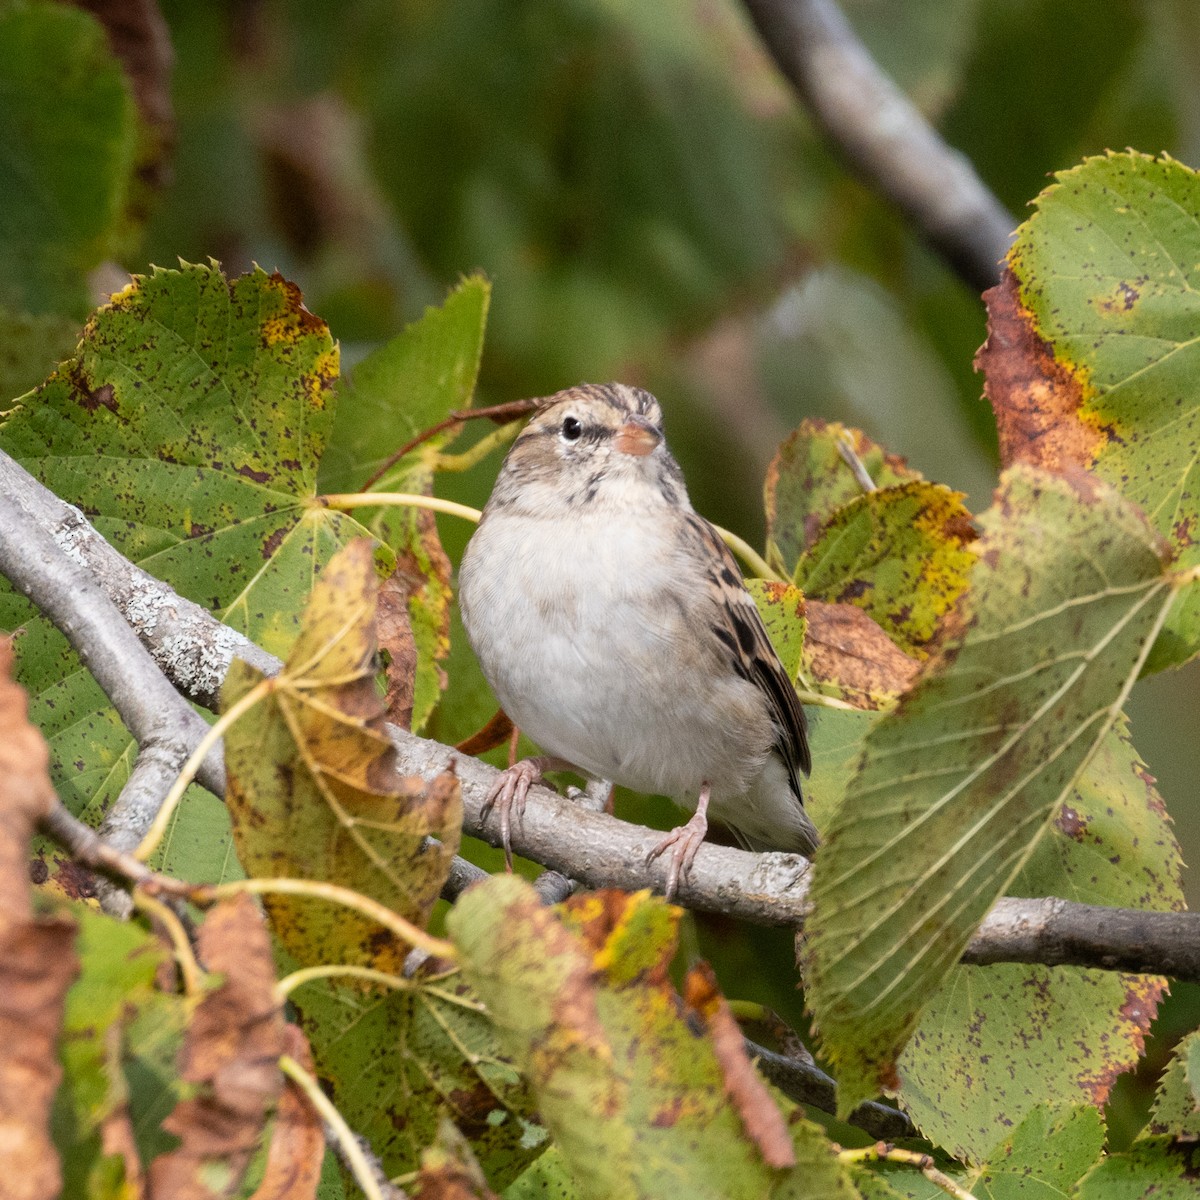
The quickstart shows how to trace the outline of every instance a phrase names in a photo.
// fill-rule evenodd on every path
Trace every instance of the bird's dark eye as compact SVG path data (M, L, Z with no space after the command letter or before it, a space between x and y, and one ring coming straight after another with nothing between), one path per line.
M572 442L578 440L583 432L583 428L581 422L573 416L566 416L563 420L561 427L561 434L564 439Z

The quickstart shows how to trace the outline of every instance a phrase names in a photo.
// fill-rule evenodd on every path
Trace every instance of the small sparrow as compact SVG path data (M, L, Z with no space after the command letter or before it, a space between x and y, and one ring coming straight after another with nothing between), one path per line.
M691 508L680 468L664 444L660 404L644 389L615 384L574 386L547 399L513 444L461 564L459 597L464 626L486 677L510 719L547 753L518 763L503 774L487 798L484 813L497 805L507 854L511 809L521 816L528 788L549 769L568 769L645 793L664 794L695 813L650 852L648 861L672 850L665 892L671 897L705 838L708 813L728 826L746 848L813 853L820 839L802 804L800 773L811 770L805 718L792 682L778 659L735 561L713 526Z

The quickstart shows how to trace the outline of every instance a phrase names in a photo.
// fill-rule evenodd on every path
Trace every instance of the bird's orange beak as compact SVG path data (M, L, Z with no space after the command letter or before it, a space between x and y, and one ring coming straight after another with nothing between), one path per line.
M641 457L649 454L660 444L661 436L655 428L640 417L633 417L618 429L614 438L614 445L618 451L636 457Z

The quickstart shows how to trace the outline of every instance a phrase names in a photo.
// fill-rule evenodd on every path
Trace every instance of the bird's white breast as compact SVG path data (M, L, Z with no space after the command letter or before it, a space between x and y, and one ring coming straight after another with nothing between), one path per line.
M623 513L616 523L601 510L540 517L500 510L490 514L470 542L459 577L463 620L485 674L510 718L544 749L595 776L693 803L702 782L710 781L715 795L740 795L764 763L771 734L758 690L728 670L713 669L720 652L706 620L704 578L680 551L662 520Z

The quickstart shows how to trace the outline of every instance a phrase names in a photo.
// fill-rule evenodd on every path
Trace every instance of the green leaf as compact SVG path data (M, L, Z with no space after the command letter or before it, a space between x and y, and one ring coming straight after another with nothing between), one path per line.
M1140 1138L1128 1152L1107 1157L1081 1181L1073 1195L1073 1200L1193 1200L1196 1195L1196 1180L1200 1173L1200 1145L1192 1140L1177 1142L1165 1137Z
M989 340L979 359L988 376L987 392L997 416L1004 462L1025 461L1060 469L1072 463L1090 469L1144 509L1153 525L1174 548L1181 568L1200 564L1200 333L1200 308L1195 301L1200 269L1200 175L1176 162L1129 152L1093 158L1065 173L1037 199L1037 213L1023 225L1009 258L1012 276L989 294ZM1194 583L1181 596L1146 667L1150 670L1181 663L1200 651L1200 583Z
M340 1112L381 1158L390 1176L416 1169L422 1151L436 1136L440 1115L447 1112L468 1139L494 1187L503 1188L546 1149L546 1131L537 1124L529 1091L499 1046L494 1025L460 975L426 986L414 979L411 989L380 994L324 981L306 984L292 993L321 1076Z
M1137 1063L1165 981L1100 970L998 963L985 969L956 966L926 1005L915 1034L900 1058L901 1100L924 1134L962 1159L983 1161L1010 1127L1038 1105L1055 1108L1065 1103L1103 1105L1117 1076ZM1108 734L1008 893L1019 896L1060 896L1077 902L1162 911L1182 909L1181 857L1168 816L1146 768L1129 742L1123 718Z
M1053 1114L1044 1108L1034 1109L992 1153L975 1181L968 1181L970 1193L980 1200L1049 1200L1068 1195L1074 1185L1101 1157L1105 1140L1105 1126L1102 1114L1095 1108L1082 1106Z
M541 905L529 885L514 877L495 877L464 894L446 922L463 955L463 971L495 1018L503 1045L534 1088L540 1113L573 1174L581 1196L613 1198L685 1194L691 1197L853 1197L853 1191L820 1130L800 1120L790 1126L797 1166L784 1170L767 1166L760 1148L771 1110L735 1108L725 1090L735 1091L734 1073L711 1037L685 1020L667 972L674 949L678 912L648 894L594 893L572 898L559 915ZM706 1001L697 1001L697 1026L711 1020Z
M842 444L854 452L877 487L884 488L921 479L920 474L907 466L903 459L887 453L859 430L834 422L805 419L780 446L767 471L764 487L769 555L776 550L786 571L791 574L802 555L817 541L824 527L839 509L864 495L864 489L839 449Z
M1158 541L1143 519L1112 490L1085 478L1069 480L1020 467L1007 474L988 515L964 615L964 636L933 662L895 716L874 726L860 767L814 865L813 915L808 925L808 997L829 1055L839 1067L839 1105L846 1111L881 1087L896 1087L895 1058L914 1028L923 1004L954 964L979 920L1020 870L1081 770L1117 716L1173 599Z
M229 804L240 859L250 876L303 878L336 883L372 897L423 928L449 871L461 828L461 793L451 771L426 784L397 775L394 746L382 729L384 705L377 692L375 620L378 585L370 542L364 538L344 548L329 564L311 593L299 638L267 696L235 721L225 736ZM409 947L383 934L374 920L310 897L269 895L265 901L276 934L303 965L346 961L399 973ZM226 710L263 681L252 666L235 660L222 691Z
M5 49L0 62L0 160L6 165L0 176L0 305L37 317L55 313L82 319L88 308L86 274L113 253L122 230L137 148L138 118L121 68L110 49L103 27L89 14L69 5L35 2L0 8L0 43Z
M905 652L922 658L965 588L974 556L969 546L975 535L961 494L939 485L914 480L858 496L836 511L797 563L794 579L807 598L854 605L868 613Z
M155 975L165 956L158 939L133 925L101 915L81 904L70 909L79 927L77 945L82 971L67 995L61 1043L63 1081L56 1098L52 1129L64 1166L64 1196L107 1195L104 1186L111 1186L113 1196L126 1173L120 1156L104 1154L101 1143L101 1125L127 1121L137 1138L142 1163L171 1145L158 1125L180 1095L174 1057L181 1043L186 1014L182 999L156 991Z
M562 1153L556 1146L551 1146L503 1192L504 1200L579 1200L581 1195Z
M57 494L82 508L123 554L275 653L287 654L314 576L339 546L366 531L353 518L313 505L317 468L333 419L330 387L337 374L338 352L325 326L304 308L295 285L258 270L230 282L213 266L189 266L138 278L90 318L77 352L0 425L0 445ZM96 823L129 775L135 748L102 693L57 632L11 592L1 592L0 628L25 627L19 645L22 680L31 692L33 718L51 742L58 793L74 814Z
M472 275L459 284L441 308L427 310L423 317L358 364L342 390L328 453L322 461L318 484L325 493L358 490L389 456L422 431L442 421L451 411L469 407L477 378L490 299L490 284L480 275ZM421 731L446 684L441 665L450 651L450 564L441 546L432 512L418 509L380 508L368 522L372 533L397 553L397 579L404 583L418 658L411 728ZM426 441L388 470L373 489L431 495L437 455L456 437L453 429Z
M1200 1140L1200 1104L1197 1100L1192 1080L1192 1062L1200 1045L1200 1032L1193 1032L1181 1041L1171 1058L1159 1084L1150 1121L1147 1126L1147 1132L1154 1135L1165 1134L1177 1139Z

